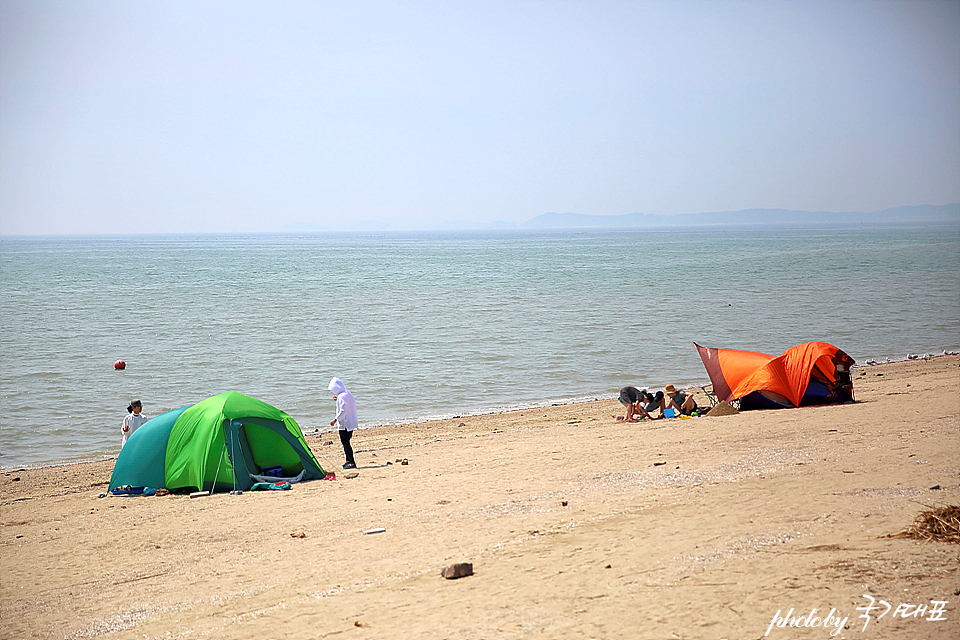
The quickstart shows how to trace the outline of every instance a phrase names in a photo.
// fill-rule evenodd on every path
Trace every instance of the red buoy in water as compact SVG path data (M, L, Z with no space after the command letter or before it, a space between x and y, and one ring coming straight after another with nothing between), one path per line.
M117 360L114 364L114 368L117 370L121 370L125 369L126 363L122 360Z

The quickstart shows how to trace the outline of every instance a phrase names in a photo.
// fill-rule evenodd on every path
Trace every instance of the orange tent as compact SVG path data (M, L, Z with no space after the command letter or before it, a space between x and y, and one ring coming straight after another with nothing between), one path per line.
M730 402L740 399L740 409L784 407L854 401L850 369L855 361L835 346L822 342L809 342L790 348L778 357L756 352L702 347L694 342L712 383L714 393L719 400Z

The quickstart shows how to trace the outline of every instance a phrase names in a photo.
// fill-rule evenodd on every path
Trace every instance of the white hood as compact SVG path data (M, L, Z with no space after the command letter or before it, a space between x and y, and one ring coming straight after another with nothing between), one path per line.
M344 385L340 379L335 377L331 379L327 389L335 395L339 395L347 390Z

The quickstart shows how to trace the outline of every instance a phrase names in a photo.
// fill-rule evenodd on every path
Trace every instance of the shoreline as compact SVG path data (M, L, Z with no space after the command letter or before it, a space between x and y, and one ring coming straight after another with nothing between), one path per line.
M547 407L564 406L614 399L618 396L614 393L595 394L541 403L494 407L476 412L467 412L423 418L398 419L360 425L357 430L366 430L398 426L421 425L468 417L492 416ZM90 463L115 461L120 452L107 453L44 463L4 466L0 466L0 474ZM942 353L907 354L902 358L886 358L882 360L869 359L852 367L854 373L861 369L883 365L902 363L920 360L925 361L951 356L960 355L960 351L943 350ZM336 431L327 425L300 425L304 436L320 436ZM702 390L710 386L708 378L706 384L679 387L683 390L695 393L700 400L706 400ZM654 391L661 390L657 387L648 387Z
M849 628L836 636L954 638L960 611L955 592L960 575L960 546L896 538L927 505L960 504L960 355L871 366L855 374L856 403L749 412L728 416L617 423L622 408L614 399L367 429L353 439L359 468L351 480L340 470L341 444L331 433L306 436L321 466L337 470L337 480L301 482L288 491L220 493L194 500L184 495L99 498L111 476L112 460L0 474L1 638L199 639L227 637L243 640L283 637L370 639L428 638L513 640L539 634L555 638L763 637L779 640L827 638L823 630L769 627L784 611L835 611L848 618ZM887 616L862 633L863 593L896 605L945 602L945 622ZM474 576L444 580L441 569L460 562L473 563Z
M567 401L561 400L545 403L536 403L507 407L496 407L489 410L473 413L468 412L425 418L412 418L358 425L357 429L362 431L390 427L397 427L423 425L450 420L471 417L494 416L520 411L531 410L548 407L566 406L612 399L616 398L617 394L607 394L606 396L598 395L588 398L572 398ZM7 467L0 467L0 474L20 471L35 470L91 463L116 461L118 453L87 457L30 465L15 465ZM335 433L336 429L328 425L320 426L301 426L304 437L314 436L318 437L331 433Z

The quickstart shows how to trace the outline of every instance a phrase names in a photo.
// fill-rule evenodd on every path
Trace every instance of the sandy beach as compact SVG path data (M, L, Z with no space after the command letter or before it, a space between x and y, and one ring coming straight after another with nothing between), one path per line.
M341 447L334 433L307 438L323 468L336 471L338 480L301 483L289 491L249 492L236 496L97 497L107 489L113 461L9 472L2 476L0 637L13 639L120 638L176 639L387 638L511 639L532 637L581 639L744 638L960 638L960 545L896 537L925 509L960 502L960 355L857 368L854 380L857 404L622 424L616 399L359 431L354 439L359 467L357 478L344 478ZM444 566L472 562L474 575L453 580L440 577Z

